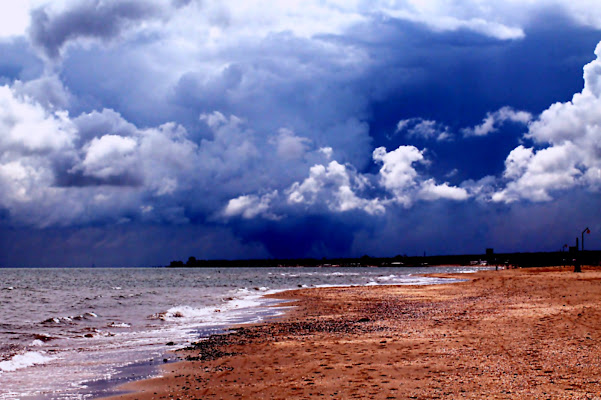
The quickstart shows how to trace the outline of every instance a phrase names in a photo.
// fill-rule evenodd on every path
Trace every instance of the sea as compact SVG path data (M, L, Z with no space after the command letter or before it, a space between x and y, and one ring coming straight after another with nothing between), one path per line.
M279 301L263 297L289 289L362 285L421 285L445 283L450 280L421 276L426 273L457 272L471 273L486 267L411 267L353 268L222 268L175 269L167 268L0 268L0 399L90 399L115 394L120 383L160 375L160 365L174 360L177 349L239 324L256 323L279 316L286 311L286 304L274 307Z

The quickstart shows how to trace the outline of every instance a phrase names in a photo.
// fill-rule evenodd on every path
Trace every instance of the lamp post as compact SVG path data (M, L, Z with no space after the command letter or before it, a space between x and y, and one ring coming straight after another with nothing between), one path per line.
M578 252L579 246L579 239L580 238L576 237L576 245L575 247L576 251L575 253L574 272L579 273L581 272L580 257L579 250Z
M590 234L590 231L588 227L582 231L581 238L581 248L583 252L584 250L584 233Z

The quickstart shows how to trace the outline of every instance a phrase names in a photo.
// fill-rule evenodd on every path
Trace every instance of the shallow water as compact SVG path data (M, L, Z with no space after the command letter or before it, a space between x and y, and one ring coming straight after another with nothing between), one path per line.
M263 298L264 294L300 287L390 284L439 284L441 279L420 277L416 274L454 271L471 272L481 268L432 267L427 268L276 268L254 269L177 269L155 268L91 269L0 269L0 399L88 399L113 388L114 383L130 379L138 379L157 373L157 365L162 364L167 350L176 348L237 323L253 323L282 312L280 308L269 307L274 301Z

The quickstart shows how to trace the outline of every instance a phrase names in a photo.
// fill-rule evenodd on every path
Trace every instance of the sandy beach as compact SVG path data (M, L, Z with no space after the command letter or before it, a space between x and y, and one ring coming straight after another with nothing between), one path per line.
M313 398L358 399L435 399L439 398L506 399L601 399L601 268L584 268L583 273L573 273L571 268L544 268L479 272L475 274L450 276L469 280L460 283L426 286L381 286L309 289L282 293L277 297L294 300L295 307L285 317L267 323L246 327L199 342L193 349L177 352L180 357L188 360L164 366L164 377L126 384L122 389L128 392L112 399L305 399Z

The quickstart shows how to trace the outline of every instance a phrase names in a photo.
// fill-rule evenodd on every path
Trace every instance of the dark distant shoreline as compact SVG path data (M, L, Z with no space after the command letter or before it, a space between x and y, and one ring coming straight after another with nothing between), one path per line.
M529 267L573 265L573 260L578 256L582 265L601 265L601 251L581 251L576 253L568 252L548 252L514 253L453 255L410 257L406 256L384 257L375 257L365 256L357 258L321 258L273 259L223 260L201 260L191 257L185 262L181 261L172 261L166 268L263 268L288 267L415 267L449 265L466 266L500 266L525 268Z
M586 250L577 252L560 251L556 252L524 252L485 254L443 255L427 256L413 256L377 257L364 256L356 258L286 258L229 260L225 259L212 259L204 260L191 257L186 262L176 260L167 265L137 266L129 265L96 267L95 266L0 266L0 268L28 268L33 269L40 268L44 269L51 268L265 268L288 267L402 267L447 266L500 266L522 268L548 266L565 266L574 265L574 259L579 258L581 265L601 265L601 250Z

